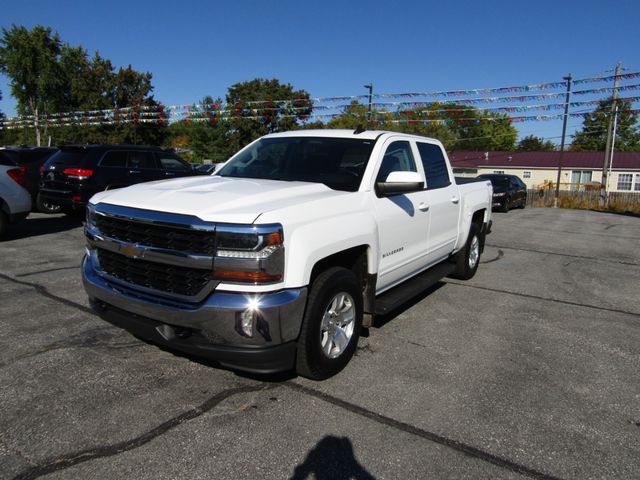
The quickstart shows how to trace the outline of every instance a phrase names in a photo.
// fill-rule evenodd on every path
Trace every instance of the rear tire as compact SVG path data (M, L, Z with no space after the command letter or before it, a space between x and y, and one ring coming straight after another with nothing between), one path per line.
M472 223L470 229L467 241L463 249L458 252L455 257L456 264L456 268L451 277L463 280L471 279L475 274L478 268L481 252L481 245L480 228L477 223Z
M4 237L8 227L8 223L9 223L7 214L4 211L0 210L0 238Z
M50 214L54 214L61 213L62 209L61 205L53 203L47 200L41 198L39 193L36 198L36 206L39 211L43 213Z
M296 370L299 375L315 380L323 380L340 372L348 363L355 351L362 326L363 309L362 288L358 283L356 275L350 270L340 267L332 267L320 274L312 284L297 346Z

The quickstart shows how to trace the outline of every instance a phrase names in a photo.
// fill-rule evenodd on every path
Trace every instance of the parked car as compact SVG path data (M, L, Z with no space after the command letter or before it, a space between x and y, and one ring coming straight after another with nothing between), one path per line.
M526 186L520 178L514 175L502 174L481 174L479 178L487 179L491 181L493 188L493 208L498 208L504 212L508 212L510 208L518 207L519 208L525 208L527 199L527 195Z
M30 194L26 188L27 184L27 168L6 157L0 157L0 238L5 234L9 224L18 221L27 217L31 209L32 203Z
M218 171L224 166L225 162L219 162L221 163L203 164L198 165L195 169L198 175L210 175Z
M50 212L52 206L58 205L65 211L83 210L89 198L98 192L150 181L196 175L192 167L172 150L159 147L127 145L84 145L80 146L61 146L58 152L51 156L42 169L40 189L37 200L39 209Z
M238 152L213 176L139 185L95 194L86 210L87 252L82 266L84 285L93 308L106 319L131 330L139 336L178 350L210 357L229 367L265 374L295 368L299 374L318 380L339 373L355 352L361 328L372 326L375 315L386 315L446 276L469 280L477 270L485 239L491 228L491 186L488 180L474 179L459 183L454 177L442 144L437 140L394 132L338 130L304 130L271 134L257 140Z
M4 147L0 149L0 159L6 159L11 161L20 166L26 167L26 172L25 176L26 188L29 192L32 198L32 205L35 209L37 196L40 180L40 172L41 168L48 158L59 149L52 147Z

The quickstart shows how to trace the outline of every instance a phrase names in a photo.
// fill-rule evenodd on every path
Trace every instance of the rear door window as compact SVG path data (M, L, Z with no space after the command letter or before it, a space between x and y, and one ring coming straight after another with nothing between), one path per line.
M183 172L191 170L190 166L180 159L174 154L167 152L163 152L161 153L157 153L159 162L162 169L177 172Z
M447 165L442 150L438 145L420 142L417 142L418 149L424 168L426 176L428 190L442 188L450 185L450 180Z
M100 166L105 167L114 167L125 168L127 164L127 151L110 151L105 154L100 162Z
M128 151L128 167L133 170L144 169L153 169L157 168L154 157L152 152L140 151Z

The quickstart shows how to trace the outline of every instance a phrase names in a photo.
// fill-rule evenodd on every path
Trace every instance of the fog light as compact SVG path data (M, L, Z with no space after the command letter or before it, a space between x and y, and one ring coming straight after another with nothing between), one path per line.
M253 331L255 322L257 315L257 311L251 308L237 314L236 329L241 335L248 337L253 337Z

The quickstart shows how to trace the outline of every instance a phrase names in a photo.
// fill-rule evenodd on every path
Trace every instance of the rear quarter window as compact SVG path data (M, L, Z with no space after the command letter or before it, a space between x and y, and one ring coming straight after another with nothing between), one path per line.
M0 151L0 165L5 166L15 166L16 162L14 156L12 152L2 151Z

